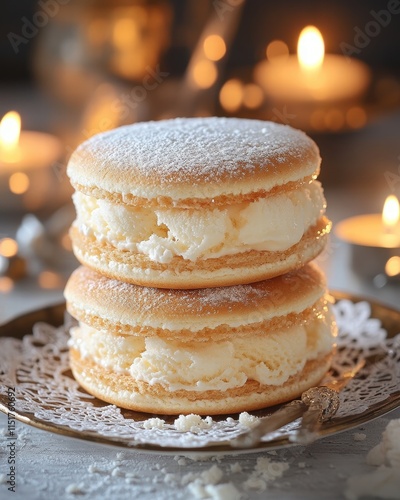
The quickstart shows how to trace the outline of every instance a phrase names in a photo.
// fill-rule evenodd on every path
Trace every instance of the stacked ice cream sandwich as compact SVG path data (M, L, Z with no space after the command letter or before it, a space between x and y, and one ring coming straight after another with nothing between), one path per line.
M313 141L304 134L287 126L261 121L230 118L192 118L134 124L95 136L81 145L71 157L67 172L76 191L74 195L77 217L71 229L74 253L83 265L72 274L65 291L68 310L80 323L71 330L70 357L73 375L87 391L105 401L133 410L166 414L223 414L257 409L290 400L320 381L329 367L335 339L335 324L327 302L324 276L315 264L309 264L324 248L330 227L325 215L325 201L320 183L316 180L320 164L319 152Z

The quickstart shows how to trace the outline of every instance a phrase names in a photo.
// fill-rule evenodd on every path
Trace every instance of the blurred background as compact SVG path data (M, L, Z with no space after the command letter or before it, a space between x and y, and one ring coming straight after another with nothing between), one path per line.
M303 129L317 141L323 160L321 178L326 191L330 217L336 222L352 215L381 211L387 195L400 196L400 4L397 0L329 1L203 0L19 0L5 4L0 21L0 151L0 320L13 314L15 301L28 300L31 306L60 299L65 279L76 264L72 256L67 232L74 215L70 200L71 190L65 171L68 157L78 144L92 135L128 123L179 116L234 116L271 120ZM349 288L379 295L389 289L388 300L397 304L399 297L393 294L392 278L400 274L399 258L389 275L383 271L370 276L356 276ZM345 273L353 273L349 259L337 268L332 263L341 250L341 241L334 236L325 263L335 269L329 276L331 286L343 286ZM309 25L318 27L320 40L312 29L299 45L300 32ZM399 244L391 253L397 257Z

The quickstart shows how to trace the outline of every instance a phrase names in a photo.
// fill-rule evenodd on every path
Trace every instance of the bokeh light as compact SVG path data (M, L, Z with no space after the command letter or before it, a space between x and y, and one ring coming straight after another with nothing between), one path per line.
M6 276L2 277L0 277L0 293L7 293L9 292L13 289L14 285L14 281L10 278Z
M58 289L63 287L64 283L64 281L61 276L57 273L52 271L46 270L40 273L38 277L39 286L45 289Z
M387 260L385 267L385 272L387 276L393 277L399 275L400 275L400 256L393 256Z
M269 62L283 62L288 58L289 54L289 49L286 43L280 40L274 40L269 43L266 49L266 56Z
M17 254L18 250L18 245L16 241L11 238L4 238L0 240L0 254L5 257L9 258L12 257Z
M207 60L203 60L196 63L193 69L192 77L195 83L199 88L205 89L210 88L214 84L217 79L218 73L217 69L214 63Z
M220 91L219 98L221 106L228 112L232 112L237 111L240 107L242 103L243 97L243 85L241 81L237 79L230 79L223 85Z
M366 124L367 120L367 116L366 112L363 108L357 106L350 108L346 113L346 121L347 123L350 127L355 129L363 127Z
M222 37L218 35L210 35L205 38L203 45L204 52L207 58L213 61L217 61L223 58L226 53L226 45Z
M24 193L28 190L30 183L29 177L24 173L20 172L15 172L17 173L12 174L9 179L9 187L11 192L15 194L22 194Z
M243 91L243 104L248 108L252 109L256 109L260 107L264 99L264 95L262 89L257 85L253 83L245 84Z

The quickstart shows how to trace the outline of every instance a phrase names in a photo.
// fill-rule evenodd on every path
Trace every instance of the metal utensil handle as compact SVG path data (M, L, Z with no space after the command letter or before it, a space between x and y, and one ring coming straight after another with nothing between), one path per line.
M298 431L290 437L290 440L299 444L307 444L315 440L322 423L323 422L329 420L337 412L340 403L338 392L328 387L323 386L312 388L302 394L302 400L308 408L303 415L301 425Z
M345 387L366 364L367 358L361 358L355 366L351 367L339 377L333 377L324 381L326 385L311 388L303 393L300 400L295 400L283 406L270 416L266 417L260 419L255 426L245 433L230 441L230 446L242 448L253 446L259 442L264 435L275 431L287 424L303 416L301 425L299 431L290 437L291 441L301 444L305 444L312 441L316 438L318 430L322 422L331 418L337 412L339 405L339 391Z
M270 416L258 420L254 427L253 427L247 432L239 436L231 441L231 445L238 448L245 448L253 446L259 442L263 436L274 431L279 429L285 425L296 420L296 419L301 417L308 407L300 400L295 400L283 406Z

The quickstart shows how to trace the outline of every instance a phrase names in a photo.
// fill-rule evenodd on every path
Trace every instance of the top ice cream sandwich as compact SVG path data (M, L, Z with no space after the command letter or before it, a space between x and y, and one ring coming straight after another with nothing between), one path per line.
M164 288L201 288L250 283L277 276L300 267L317 256L324 249L331 222L324 216L326 204L320 183L316 180L320 166L320 156L316 144L303 133L288 126L258 120L214 118L184 118L154 122L137 123L97 135L80 145L70 158L68 174L76 191L74 198L77 214L71 233L75 255L84 264L109 277L136 284Z

